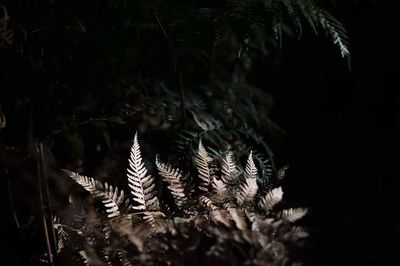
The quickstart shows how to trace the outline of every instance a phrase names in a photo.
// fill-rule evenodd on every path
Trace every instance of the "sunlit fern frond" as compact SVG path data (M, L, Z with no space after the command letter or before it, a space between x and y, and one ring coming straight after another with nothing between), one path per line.
M222 160L221 165L221 169L222 173L221 177L224 183L229 184L234 184L238 182L239 170L238 172L237 166L234 160L234 157L232 152L228 152L224 158Z
M237 193L237 201L239 205L250 204L253 202L255 196L256 196L258 188L257 181L257 169L254 163L253 157L252 156L252 152L250 152L247 162L244 175L244 179L241 184Z
M129 164L127 171L129 185L133 199L138 205L133 207L133 209L138 210L145 210L152 211L159 210L159 204L155 187L154 177L148 173L147 169L144 164L142 158L140 148L138 141L138 133L136 132L133 143L130 153Z
M68 173L69 177L73 179L77 183L80 185L87 191L95 198L100 199L103 204L105 208L109 218L112 218L120 215L119 201L120 195L119 196L115 193L109 193L114 189L105 190L105 189L102 183L90 177L85 176L69 171L65 171Z
M85 266L87 266L91 265L91 261L87 254L88 253L84 250L80 250L78 253L81 258L82 262Z
M283 194L282 187L277 187L279 188L275 188L270 191L261 199L259 203L259 207L267 211L269 211L273 209L275 205L279 203L282 199L283 198Z
M199 188L201 191L208 192L212 181L211 178L210 167L209 165L211 161L211 159L202 143L201 138L199 142L198 152L196 158L196 163L198 174L199 180L200 178Z
M290 222L295 222L300 219L304 217L308 212L308 209L306 208L290 208L292 209L287 209L282 211L281 215L282 219L283 219Z
M228 227L230 226L230 220L229 222L228 212L225 210L216 206L209 197L202 195L199 199L200 203L208 209L210 219L216 223L220 223L223 224Z
M188 178L178 169L173 169L171 165L161 162L158 156L156 158L156 165L160 175L168 185L167 186L174 198L177 206L182 206L188 199L187 195L188 191L187 192L188 183L187 185Z
M54 216L53 227L56 233L57 243L57 254L61 252L65 247L68 242L69 242L70 238L68 234L65 229L63 224L61 224L60 218L56 216Z
M128 257L128 252L126 250L122 249L117 249L116 251L116 255L118 259L118 260L122 266L131 266L133 265Z
M244 212L241 209L231 205L232 204L227 204L226 208L228 211L237 228L241 230L246 230L248 226L246 221L246 217Z

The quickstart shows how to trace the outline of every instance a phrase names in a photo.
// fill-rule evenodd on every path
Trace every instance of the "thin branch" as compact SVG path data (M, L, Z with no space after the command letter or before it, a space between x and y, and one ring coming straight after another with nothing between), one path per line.
M42 224L45 237L47 252L49 263L49 264L54 266L54 258L49 233L49 226L47 220L47 207L45 201L43 189L45 176L46 174L45 172L42 157L43 159L42 152L42 148L40 145L39 149L38 154L39 152L39 157L37 160L38 182L38 188L40 203Z

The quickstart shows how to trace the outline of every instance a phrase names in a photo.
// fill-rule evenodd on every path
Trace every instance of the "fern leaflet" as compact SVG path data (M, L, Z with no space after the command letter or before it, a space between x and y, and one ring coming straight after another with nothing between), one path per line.
M147 174L147 170L143 162L141 154L140 147L138 141L138 134L136 131L133 144L131 148L129 162L129 166L127 170L127 173L129 185L133 199L139 206L133 206L133 209L138 210L145 210L152 211L159 210L159 203L156 194L154 178L151 174Z
M252 152L250 152L250 154L248 158L245 170L244 181L241 185L239 189L237 197L238 203L240 205L247 204L251 204L253 201L258 189L257 180L257 169L254 163L253 157L252 156Z

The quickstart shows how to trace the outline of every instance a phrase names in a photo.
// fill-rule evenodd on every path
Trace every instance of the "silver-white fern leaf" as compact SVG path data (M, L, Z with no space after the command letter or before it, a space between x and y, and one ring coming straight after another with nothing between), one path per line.
M202 143L201 138L199 142L198 152L196 158L196 163L198 174L198 176L200 180L199 189L202 191L207 192L209 191L209 187L212 181L211 179L211 175L209 165L210 161L211 163L211 159L209 156Z
M127 171L129 185L133 199L138 205L133 207L133 209L138 210L143 210L154 211L159 210L159 204L155 187L154 177L148 173L147 169L144 164L142 158L140 148L138 141L138 133L136 132L133 143L130 153L129 164Z
M283 219L290 222L295 222L300 219L304 217L308 212L308 209L306 208L290 208L292 209L287 209L282 211L281 215L282 219Z
M247 229L247 225L245 213L239 208L236 207L229 204L228 203L227 209L231 217L235 224L238 229L243 230Z
M67 171L69 177L73 179L77 183L80 185L87 191L95 198L101 200L106 209L107 215L110 218L116 217L120 215L120 210L119 206L121 195L118 196L112 188L113 187L106 185L110 189L106 190L102 183L90 177L84 176L71 171Z
M244 182L240 185L237 195L237 201L239 205L247 204L251 204L253 201L255 196L256 196L258 188L257 181L257 169L255 165L254 161L252 157L252 152L250 152L247 162L245 170L244 178Z
M186 194L187 194L187 177L183 175L179 169L173 169L171 165L164 163L160 161L158 155L156 158L156 165L160 175L164 180L164 181L168 183L168 188L173 196L177 205L182 206L186 202L188 198Z
M239 172L237 168L237 166L234 160L234 157L232 152L228 152L221 162L221 169L222 173L221 177L223 181L227 184L233 184L237 182L238 180Z
M261 208L267 211L272 210L275 205L279 203L282 199L283 198L283 194L282 187L278 187L273 189L269 192L260 200L259 204L260 208Z

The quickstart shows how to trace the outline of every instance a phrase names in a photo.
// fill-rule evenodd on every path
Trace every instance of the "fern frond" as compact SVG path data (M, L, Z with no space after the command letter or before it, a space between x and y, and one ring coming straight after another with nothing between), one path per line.
M199 144L198 151L196 159L196 163L198 174L198 176L200 180L199 189L202 191L207 192L209 191L209 187L212 181L211 176L209 164L211 162L211 158L209 156L202 143L201 139L200 138Z
M114 190L112 188L107 191L102 184L102 183L90 177L80 175L74 172L66 171L69 175L74 181L80 185L87 191L95 198L101 200L106 209L109 219L120 215L120 211L118 203L118 196L114 193L109 192Z
M136 132L133 143L130 153L129 164L127 171L128 180L130 189L133 196L133 200L139 205L137 206L133 206L133 209L138 210L145 210L152 211L159 210L159 204L158 199L156 194L154 177L147 173L147 169L144 164L142 158L140 148L138 141L138 133Z
M259 204L260 208L261 208L267 211L272 210L274 206L280 202L282 200L283 196L283 192L281 187L277 187L279 188L275 188L269 192L260 200Z
M78 253L80 256L84 265L86 266L90 266L91 264L91 260L87 254L88 253L84 250L80 250Z
M258 172L253 159L253 153L251 150L246 164L245 171L245 179L256 179L258 174Z
M294 234L296 238L305 238L309 236L309 234L303 227L299 226L294 226L292 229L292 231Z
M330 14L326 11L320 8L319 7L317 14L318 19L320 24L326 32L330 35L332 39L334 44L336 44L339 48L341 52L342 57L346 57L350 54L348 46L347 35L346 30L342 24L338 21Z
M245 213L240 209L236 207L232 206L228 204L227 209L229 213L237 228L241 230L246 230L248 226L247 225Z
M186 183L188 178L183 175L179 169L173 169L170 164L166 164L160 161L158 155L156 157L156 165L159 172L164 181L168 183L168 188L173 196L177 205L178 206L182 206L186 202L188 198L186 194L187 194L187 184Z
M317 6L311 1L305 2L299 2L298 5L300 11L317 34L317 26L321 26L324 31L332 38L334 44L335 44L339 47L342 57L346 57L350 55L348 44L348 39L346 30L342 24L327 11Z
M218 129L219 129L222 127L222 123L214 118L208 115L204 114L197 113L192 112L193 117L195 122L202 130L207 131Z
M233 184L237 182L238 180L239 172L233 157L233 153L232 152L228 152L225 157L222 161L221 166L222 175L221 177L225 184Z
M285 178L286 174L286 172L289 168L289 166L285 166L283 167L277 171L276 176L277 180L281 180Z
M288 15L292 23L296 28L297 34L298 32L298 38L300 38L302 34L302 24L299 16L299 12L297 11L297 7L294 3L293 0L281 0L282 3L286 9Z
M199 199L201 203L205 206L206 206L209 211L209 215L211 219L217 223L221 223L228 227L230 226L229 218L228 217L228 213L223 209L219 208L215 205L214 204L211 199L203 195L199 197Z
M53 228L54 228L56 232L57 244L57 254L58 254L64 249L66 244L70 239L70 238L67 232L65 231L64 226L60 221L60 218L56 216L54 216L53 220Z
M257 181L257 169L254 163L254 161L252 157L252 152L250 152L247 162L245 170L244 179L244 183L241 184L238 192L237 199L239 205L247 204L251 204L253 201L255 196L256 196L258 188Z
M149 224L154 227L155 226L156 226L158 220L166 217L164 213L160 211L154 211L152 212L144 212L143 219Z
M308 212L308 209L306 208L290 208L292 209L287 209L282 211L281 215L282 219L283 219L290 222L295 222L300 219L304 217Z
M214 179L212 184L214 192L218 197L219 200L222 201L223 201L228 197L229 193L228 189L227 189L226 185L222 180Z
M259 152L255 152L253 151L252 155L254 160L258 165L260 167L261 173L262 174L258 175L257 180L264 186L262 187L267 187L271 185L272 178L274 173L274 167L271 160L269 159L263 154Z
M119 261L122 266L132 266L132 264L128 258L128 252L126 250L122 249L118 249L116 252L117 257Z

